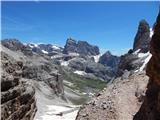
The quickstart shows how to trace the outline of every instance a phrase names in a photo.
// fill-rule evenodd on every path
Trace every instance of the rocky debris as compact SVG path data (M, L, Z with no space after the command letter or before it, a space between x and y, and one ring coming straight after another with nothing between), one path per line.
M63 53L67 54L72 53L77 53L81 55L88 55L89 56L94 55L98 55L99 53L99 48L96 46L91 45L85 41L78 41L78 42L75 40L71 38L68 38L66 42L66 44L64 48Z
M133 116L137 111L142 103L144 97L143 97L146 90L147 83L148 81L148 77L143 74L134 74L125 79L121 80L121 78L119 78L115 79L112 83L108 84L109 85L92 99L92 100L81 107L78 113L76 120L121 120L129 120L133 119ZM141 98L141 102L140 100Z
M102 55L99 59L99 63L100 63L108 67L111 67L116 73L120 59L119 57L112 55L110 51L108 51Z
M134 120L160 120L160 61L159 63L160 59L160 13L159 13L154 29L154 33L152 37L150 48L150 49L152 56L147 66L146 73L149 77L150 79L148 84L145 98L143 103L140 109L136 115L135 114Z
M141 20L139 23L138 30L134 40L133 51L135 51L139 49L141 50L139 52L145 53L148 52L149 48L149 43L151 39L150 36L150 29L149 25L145 20Z
M1 120L24 120L33 120L35 114L37 109L36 108L35 94L35 90L32 85L33 85L30 81L22 78L22 74L23 62L21 61L17 61L13 58L7 55L6 53L2 52L1 53L1 58L2 70L4 71L1 71L2 74L1 81Z

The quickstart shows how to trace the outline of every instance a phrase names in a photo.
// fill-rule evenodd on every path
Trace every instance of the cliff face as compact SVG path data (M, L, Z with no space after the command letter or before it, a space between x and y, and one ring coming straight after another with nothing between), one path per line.
M139 23L138 30L134 40L133 49L133 51L135 51L139 49L141 50L139 51L144 53L148 52L150 39L150 29L149 25L145 20L141 20Z
M141 107L138 113L135 115L134 120L160 120L160 14L159 12L154 30L154 34L151 41L150 51L152 55L152 57L149 62L147 68L146 73L150 78L150 80L148 84L148 89L146 93L146 96L144 102Z
M1 56L2 70L3 70L1 76L2 74L1 81L1 120L19 120L23 119L28 120L32 120L35 114L36 111L35 90L32 85L28 80L22 78L23 61L17 61L3 52L1 52Z

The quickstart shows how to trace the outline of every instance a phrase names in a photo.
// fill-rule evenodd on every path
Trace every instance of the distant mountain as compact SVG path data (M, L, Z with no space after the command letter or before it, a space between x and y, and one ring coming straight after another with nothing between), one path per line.
M99 53L99 48L96 46L90 45L88 42L84 41L78 41L78 44L77 41L71 38L68 38L66 42L66 45L64 47L63 53L67 54L72 53L77 53L81 55L88 55L89 56L94 55L98 55Z
M100 63L108 67L111 67L116 73L120 59L120 57L113 55L112 55L110 51L105 52L101 57L100 55L99 62Z
M55 45L47 44L27 44L27 46L31 48L32 51L37 53L40 54L48 54L49 56L54 55L60 53L62 53L63 50L64 49Z

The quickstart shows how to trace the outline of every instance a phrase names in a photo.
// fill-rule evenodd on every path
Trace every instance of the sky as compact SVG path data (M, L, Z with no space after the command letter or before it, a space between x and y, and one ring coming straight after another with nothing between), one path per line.
M150 2L106 2L91 2L83 1L79 2L75 1L69 2L61 1L57 1L45 2L39 1L23 2L25 1L17 2L9 2L2 2L1 11L2 39L9 38L15 38L25 43L45 43L56 44L62 47L65 45L67 38L71 37L76 40L84 40L91 44L96 45L100 48L101 52L106 52L104 51L110 50L113 54L120 55L128 51L128 49L132 48L135 35L137 31L139 22L141 19L145 19L149 24L151 28L155 21L158 14L158 10L159 2L154 1Z

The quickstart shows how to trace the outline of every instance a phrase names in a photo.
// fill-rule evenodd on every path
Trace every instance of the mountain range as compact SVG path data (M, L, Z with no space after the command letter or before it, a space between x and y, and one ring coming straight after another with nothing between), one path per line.
M65 116L74 112L78 113L77 120L94 120L98 118L101 120L107 119L112 120L120 120L124 119L128 120L134 117L130 114L135 114L143 101L147 102L148 98L144 99L148 78L145 74L146 66L151 57L158 53L149 53L150 46L150 42L154 33L145 20L141 20L139 23L138 29L134 39L133 46L127 53L121 56L112 55L111 51L107 51L101 55L98 46L89 44L87 41L78 41L72 38L68 38L64 47L60 47L56 45L48 44L35 44L31 43L25 44L16 39L7 39L1 40L1 61L2 65L1 78L1 107L2 111L1 118L3 120L23 119L28 120L34 119L39 120L44 116L51 117L51 119L57 119L57 116ZM51 106L52 105L57 105L66 108L69 113L61 112L53 112L57 106ZM133 108L127 112L125 111L134 104ZM127 107L123 107L125 103L131 103ZM123 102L118 100L123 97ZM83 108L78 106L84 104ZM47 106L51 107L50 111ZM159 29L157 26L157 34ZM46 113L47 109L50 113ZM130 92L128 94L124 91ZM143 107L140 112L144 110Z

